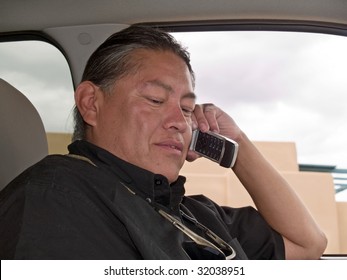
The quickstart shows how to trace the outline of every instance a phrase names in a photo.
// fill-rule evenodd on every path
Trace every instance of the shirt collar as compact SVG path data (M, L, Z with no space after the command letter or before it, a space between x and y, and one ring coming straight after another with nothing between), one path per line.
M109 171L119 180L138 195L155 204L161 205L175 212L178 211L179 206L185 193L184 184L186 180L184 176L179 176L177 180L170 185L166 177L160 174L155 174L125 161L119 158L107 151L86 141L79 140L69 145L68 148L70 153L86 157L94 163L97 167L106 169Z

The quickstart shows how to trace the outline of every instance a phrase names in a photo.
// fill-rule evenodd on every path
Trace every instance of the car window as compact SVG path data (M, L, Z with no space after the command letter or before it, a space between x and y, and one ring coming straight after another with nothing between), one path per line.
M231 31L233 32L185 32L172 34L190 51L193 68L196 74L196 92L199 103L213 102L229 113L252 140L265 141L291 141L296 143L299 163L309 165L332 166L344 171L347 167L347 149L344 145L347 141L347 109L345 111L347 83L345 68L347 64L347 38L342 36L309 33L287 32ZM38 41L0 43L0 77L13 85L27 96L38 110L44 123L47 132L72 133L73 88L71 75L66 59L58 49L47 43ZM341 187L337 195L338 200L347 200L347 191L343 191L347 180L346 172L335 175L343 180L336 180L337 187Z
M347 166L347 109L347 81L346 76L347 54L347 37L314 33L255 31L233 31L231 32L185 32L172 34L189 50L193 67L196 73L196 92L199 102L213 102L229 113L252 140L267 141L291 141L296 143L299 164L330 168L335 168L343 173L335 174L338 189L337 200L347 200L347 191L343 191L347 182L346 170Z
M0 77L15 87L20 91L31 101L38 111L42 119L47 132L57 132L72 133L72 116L71 112L73 105L73 88L71 76L67 61L60 51L54 46L45 42L39 41L19 41L17 42L6 42L0 43Z

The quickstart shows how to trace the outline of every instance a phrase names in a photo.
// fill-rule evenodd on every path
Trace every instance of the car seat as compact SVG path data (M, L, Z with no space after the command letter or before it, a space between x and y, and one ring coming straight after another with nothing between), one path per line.
M19 91L2 79L0 79L0 129L1 133L0 142L0 153L1 157L0 172L0 191L13 179L23 171L30 166L41 159L48 154L48 145L45 130L41 119L37 111L30 101Z

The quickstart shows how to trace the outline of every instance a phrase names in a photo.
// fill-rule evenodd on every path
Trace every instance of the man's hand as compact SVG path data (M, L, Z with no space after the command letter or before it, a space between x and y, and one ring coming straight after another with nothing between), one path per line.
M236 143L241 133L241 131L232 118L218 107L210 103L205 104L198 104L195 106L194 113L192 118L193 124L192 126L194 130L198 128L203 132L211 131L218 133L236 141ZM193 161L201 156L192 151L189 151L187 157L187 161Z

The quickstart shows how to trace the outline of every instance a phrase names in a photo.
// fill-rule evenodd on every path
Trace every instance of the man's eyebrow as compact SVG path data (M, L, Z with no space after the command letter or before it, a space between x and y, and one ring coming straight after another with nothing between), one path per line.
M189 92L185 94L184 93L183 98L187 98L196 100L196 98L197 98L195 93L191 92Z
M158 80L154 80L146 82L151 85L157 86L162 88L166 91L169 92L173 92L173 88L171 86L164 83ZM184 98L196 99L196 94L193 92L188 92L181 97Z
M166 91L171 92L173 91L173 88L170 86L158 80L153 80L146 82L151 85L157 86L162 88Z

